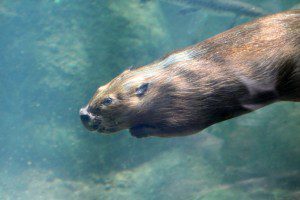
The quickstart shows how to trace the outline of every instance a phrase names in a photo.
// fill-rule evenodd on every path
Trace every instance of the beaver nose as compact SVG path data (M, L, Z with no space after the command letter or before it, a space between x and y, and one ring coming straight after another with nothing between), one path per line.
M82 122L85 127L86 128L91 131L94 131L98 129L100 124L100 120L98 119L90 113L87 111L87 107L83 107L85 108L81 108L79 112L80 118Z

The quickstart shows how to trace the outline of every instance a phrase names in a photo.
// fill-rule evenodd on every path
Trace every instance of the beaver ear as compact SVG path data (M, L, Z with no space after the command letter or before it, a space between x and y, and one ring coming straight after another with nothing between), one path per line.
M146 93L147 89L148 91L149 83L143 83L142 85L137 88L135 94L140 97L141 96L142 96Z

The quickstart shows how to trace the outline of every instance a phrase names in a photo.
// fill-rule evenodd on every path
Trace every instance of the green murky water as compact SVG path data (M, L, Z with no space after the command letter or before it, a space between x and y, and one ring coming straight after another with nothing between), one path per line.
M201 133L189 137L165 139L157 138L137 139L130 136L127 131L111 136L97 135L86 131L80 123L78 111L81 106L86 103L98 86L105 83L131 65L137 66L149 63L171 50L190 45L254 18L226 11L205 8L192 12L182 12L185 6L174 1L106 0L89 1L81 0L28 0L22 1L0 0L0 7L0 156L0 199L11 200L62 199L144 200L251 200L287 200L300 199L300 105L295 103L277 103L241 117L212 126ZM251 0L243 1L261 8L268 13L272 13L300 6L300 0Z

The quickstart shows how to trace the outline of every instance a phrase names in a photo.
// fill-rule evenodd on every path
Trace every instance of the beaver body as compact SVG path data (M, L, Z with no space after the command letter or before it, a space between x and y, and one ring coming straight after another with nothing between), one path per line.
M211 125L252 111L277 101L300 101L300 10L293 10L267 16L239 26L197 44L172 53L148 65L125 71L107 84L99 88L86 107L81 109L80 114L84 125L90 130L95 130L99 132L110 133L129 128L132 135L137 137L156 136L166 137L175 136L181 136L196 133Z

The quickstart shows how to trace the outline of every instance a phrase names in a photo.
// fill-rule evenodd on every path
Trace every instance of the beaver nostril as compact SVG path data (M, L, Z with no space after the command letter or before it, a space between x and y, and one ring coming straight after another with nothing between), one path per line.
M82 108L81 108L79 112L79 113L81 120L84 124L89 122L91 119L89 113L87 111L86 107Z
M82 122L85 127L86 128L91 131L97 130L99 128L101 121L99 117L94 116L90 113L88 112L86 106L85 108L81 108L79 112L80 118Z
M80 114L81 121L84 123L88 123L90 120L90 118L88 114Z

